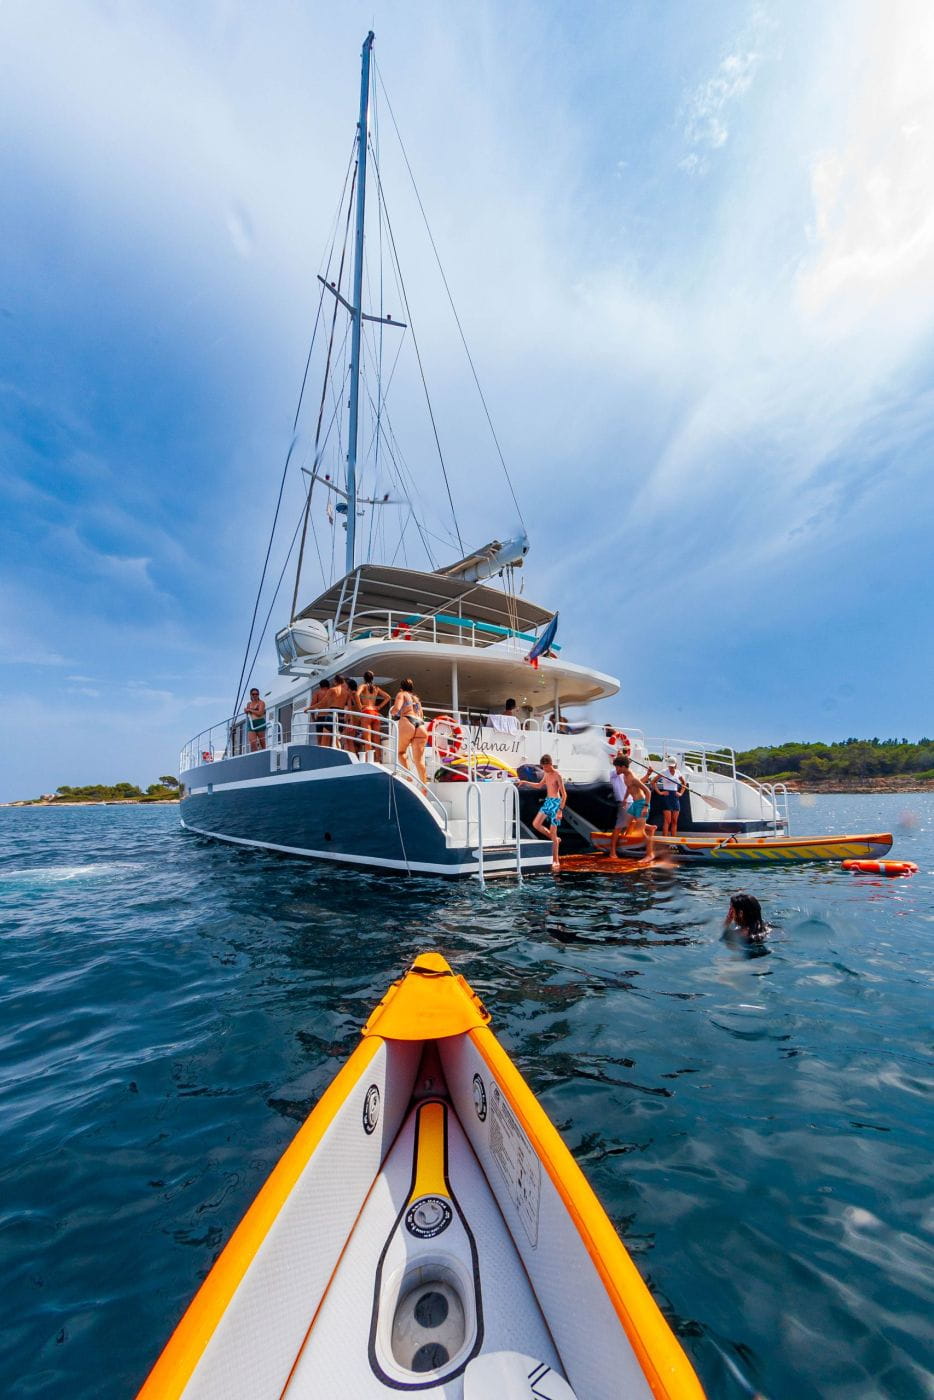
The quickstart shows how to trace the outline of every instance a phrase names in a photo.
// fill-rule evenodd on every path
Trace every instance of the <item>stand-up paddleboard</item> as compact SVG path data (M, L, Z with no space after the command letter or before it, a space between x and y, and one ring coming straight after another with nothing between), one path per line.
M438 1400L619 1400L624 1397L696 1400L704 1395L695 1374L586 1180L529 1087L488 1027L490 1016L468 984L439 954L427 953L389 991L363 1029L363 1038L291 1143L192 1301L140 1393L139 1400L354 1400L410 1394Z
M886 855L893 843L892 833L797 837L753 836L741 833L696 835L688 834L667 837L655 834L656 848L682 860L714 861L725 864L748 863L793 863L874 858ZM592 844L602 849L608 848L612 833L594 831L591 835Z

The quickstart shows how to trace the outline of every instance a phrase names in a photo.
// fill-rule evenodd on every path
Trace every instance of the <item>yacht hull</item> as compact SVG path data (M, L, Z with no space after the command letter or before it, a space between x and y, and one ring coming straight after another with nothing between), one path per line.
M263 751L204 764L186 773L180 811L181 825L190 832L238 845L276 851L284 854L393 872L460 877L480 873L481 863L476 840L459 843L448 838L432 807L410 783L377 764L361 762L341 751L310 745L289 745L280 750ZM516 844L505 846L484 846L482 867L485 877L517 873ZM551 867L551 844L530 838L520 840L518 862L525 873Z

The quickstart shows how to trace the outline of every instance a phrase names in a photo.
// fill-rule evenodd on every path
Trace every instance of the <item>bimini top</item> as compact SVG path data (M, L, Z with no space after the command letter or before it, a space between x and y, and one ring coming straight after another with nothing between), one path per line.
M469 583L460 578L368 563L359 567L337 582L299 613L298 617L333 623L335 630L346 630L353 621L362 622L368 616L392 614L424 618L440 614L453 614L518 632L529 632L548 623L555 614L523 598L509 594L483 583Z

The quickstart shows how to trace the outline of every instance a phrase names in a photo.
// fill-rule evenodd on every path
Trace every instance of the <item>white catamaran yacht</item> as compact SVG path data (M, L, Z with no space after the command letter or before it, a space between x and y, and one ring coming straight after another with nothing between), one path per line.
M561 830L563 852L590 848L589 832L611 825L615 807L608 779L612 755L621 748L630 754L636 773L675 754L690 787L682 805L681 831L783 833L788 823L784 794L738 775L731 750L695 742L648 738L639 728L565 719L565 712L609 699L619 691L617 679L565 658L556 636L558 614L523 597L514 580L529 546L524 533L505 543L495 541L447 566L418 569L357 559L357 522L395 503L375 485L365 497L358 488L362 412L371 413L370 452L398 470L392 481L406 491L381 383L360 392L367 333L378 361L384 335L405 333L405 322L364 310L365 206L370 123L372 33L363 45L360 108L344 223L353 258L341 254L336 277L320 277L322 303L331 311L326 370L340 358L340 322L346 319L350 348L348 380L322 395L311 465L305 472L301 542L290 621L277 632L278 681L265 688L264 747L252 750L243 703L243 676L235 714L190 740L180 755L182 825L191 831L237 844L380 870L449 876L518 874L552 866L552 847L530 827L542 793L516 786L515 775L537 778L542 754L549 752L567 783L568 799ZM337 675L361 679L367 671L391 694L410 676L422 701L429 737L425 755L427 784L400 758L398 724L382 713L364 732L347 709L309 709L316 688ZM299 606L301 568L313 497L324 501L330 530L346 529L345 572L308 605ZM346 439L326 426L328 402L336 411L349 399ZM515 699L516 710L503 714L506 699ZM385 202L376 166L380 212Z

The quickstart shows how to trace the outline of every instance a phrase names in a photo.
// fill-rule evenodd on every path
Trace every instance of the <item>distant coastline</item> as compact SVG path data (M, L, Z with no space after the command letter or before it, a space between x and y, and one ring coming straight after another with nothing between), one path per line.
M920 780L913 775L893 775L859 780L835 780L819 781L787 780L785 784L789 793L800 795L841 794L860 795L884 793L902 793L907 794L934 793L934 780Z
M71 800L25 799L0 803L0 807L33 808L65 808L134 805L178 805L179 796L151 797L144 796L140 798L117 799Z
M0 804L9 807L43 807L162 804L178 802L181 794L180 783L174 775L166 774L159 777L158 781L150 784L144 793L138 785L125 781L113 784L98 783L76 787L64 784L58 786L54 793L44 793L35 798L18 800Z

